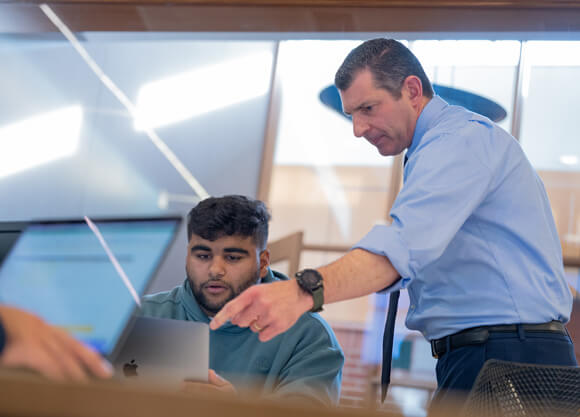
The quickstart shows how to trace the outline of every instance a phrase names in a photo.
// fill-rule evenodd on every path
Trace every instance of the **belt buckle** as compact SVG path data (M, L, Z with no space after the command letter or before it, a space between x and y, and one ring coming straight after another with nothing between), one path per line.
M432 357L436 359L440 358L436 352L435 340L431 340L430 342Z

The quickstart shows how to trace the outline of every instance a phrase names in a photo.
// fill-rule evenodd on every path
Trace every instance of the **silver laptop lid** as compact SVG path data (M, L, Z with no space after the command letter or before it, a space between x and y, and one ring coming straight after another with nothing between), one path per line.
M115 359L114 366L118 378L133 382L166 385L176 388L183 380L207 381L209 362L209 325L202 323L189 321L143 317L137 317L122 349Z

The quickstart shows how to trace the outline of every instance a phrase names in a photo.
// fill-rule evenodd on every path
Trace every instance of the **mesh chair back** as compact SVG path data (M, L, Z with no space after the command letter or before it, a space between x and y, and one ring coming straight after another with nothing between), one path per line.
M465 417L478 416L525 417L580 417L580 368L576 367L553 366L517 363L497 360L489 360L483 366L467 399L463 413Z

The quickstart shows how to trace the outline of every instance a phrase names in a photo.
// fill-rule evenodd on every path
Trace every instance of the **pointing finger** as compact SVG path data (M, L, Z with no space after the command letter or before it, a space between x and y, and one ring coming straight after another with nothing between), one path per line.
M209 325L211 330L215 330L219 328L234 317L239 314L245 309L252 303L252 297L247 294L251 288L241 293L238 297L237 297L226 304L214 317L211 321Z

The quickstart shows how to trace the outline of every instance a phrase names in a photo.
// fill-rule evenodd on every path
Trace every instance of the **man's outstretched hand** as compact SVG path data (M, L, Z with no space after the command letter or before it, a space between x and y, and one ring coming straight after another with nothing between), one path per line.
M310 310L313 306L313 297L301 290L294 278L290 280L252 286L243 292L237 297L226 304L214 317L210 323L210 329L216 330L228 321L240 327L248 327L259 335L259 340L265 342L286 331L294 324L303 313Z

